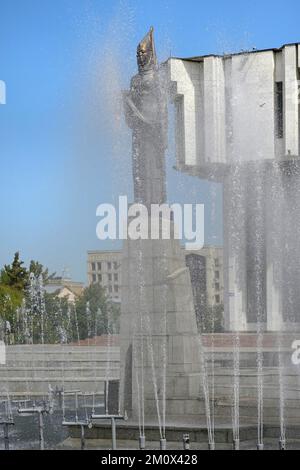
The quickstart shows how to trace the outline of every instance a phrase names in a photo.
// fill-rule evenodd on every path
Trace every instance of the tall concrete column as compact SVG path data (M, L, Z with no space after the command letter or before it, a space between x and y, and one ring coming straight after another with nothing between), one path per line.
M269 208L265 211L267 228L266 235L266 284L267 306L267 331L282 331L284 327L284 322L282 308L282 269L284 261L283 252L283 247L284 213L284 182L282 176L282 171L279 165L273 163L269 165L268 170L265 175L265 185L266 189L265 194L266 207Z

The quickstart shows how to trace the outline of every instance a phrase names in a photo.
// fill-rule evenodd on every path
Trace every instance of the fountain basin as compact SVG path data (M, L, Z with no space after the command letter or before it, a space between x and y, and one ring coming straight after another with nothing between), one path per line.
M194 423L188 424L174 423L170 423L166 425L166 438L167 442L182 442L182 435L189 433L191 445L195 443L207 443L208 437L205 421L199 425ZM140 435L138 423L129 420L125 423L120 422L117 426L117 439L121 440L134 441L138 443ZM95 424L93 424L93 429L86 429L86 439L90 439L107 440L111 439L111 423L108 421ZM225 425L216 425L215 430L215 443L232 443L233 439L232 428L231 422ZM240 431L240 441L255 440L257 433L257 428L254 424L250 426L241 426ZM147 441L159 441L160 437L159 430L157 424L145 424L145 436ZM80 438L80 426L73 426L69 428L69 436L72 438ZM300 428L299 435L300 437Z

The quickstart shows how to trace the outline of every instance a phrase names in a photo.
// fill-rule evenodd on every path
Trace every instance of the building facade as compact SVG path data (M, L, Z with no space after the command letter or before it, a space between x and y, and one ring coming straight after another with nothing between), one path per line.
M107 294L110 299L116 302L121 302L121 261L122 255L121 251L115 250L111 251L88 251L87 270L88 284L90 285L98 283L105 289Z
M256 331L258 323L267 331L276 331L300 325L299 303L300 267L300 205L298 196L300 188L300 111L299 102L300 44L287 44L280 48L245 52L220 56L209 55L184 59L172 57L167 63L172 100L175 107L176 120L175 124L177 169L197 177L217 181L223 183L224 271L224 297L226 330Z

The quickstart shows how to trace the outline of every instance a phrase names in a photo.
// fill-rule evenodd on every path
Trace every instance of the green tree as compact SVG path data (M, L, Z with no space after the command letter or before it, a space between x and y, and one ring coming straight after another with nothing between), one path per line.
M23 292L28 282L28 273L27 268L23 266L24 262L20 260L19 252L15 252L14 259L11 265L5 265L1 273L0 279L0 283L11 287L19 291Z
M119 330L119 322L120 310L118 306L110 302L106 295L106 292L100 284L93 284L85 289L82 295L78 299L75 306L77 315L80 339L83 339L109 333L117 333Z
M61 299L55 294L49 294L45 293L45 306L46 314L44 327L45 339L45 343L54 344L72 342L76 338L73 334L72 326L73 314L73 308L65 298Z

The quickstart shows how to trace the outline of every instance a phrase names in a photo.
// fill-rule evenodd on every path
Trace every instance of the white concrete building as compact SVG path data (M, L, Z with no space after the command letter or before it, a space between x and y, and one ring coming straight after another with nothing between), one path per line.
M181 169L203 177L211 175L211 165L219 165L230 164L241 160L245 161L289 158L299 154L299 85L298 81L300 62L300 44L291 44L281 48L220 56L208 56L185 59L173 58L169 60L169 77L172 84L172 95L177 111L177 166Z
M176 109L176 152L177 168L192 175L222 182L224 191L224 295L226 326L228 330L252 330L256 328L257 317L267 330L277 330L291 322L300 324L299 310L300 300L298 292L300 283L299 248L298 244L299 234L300 206L296 195L300 186L299 175L299 94L300 44L288 44L278 49L258 50L223 56L210 55L185 59L172 58L167 62L172 99Z

